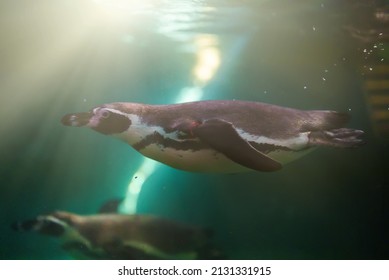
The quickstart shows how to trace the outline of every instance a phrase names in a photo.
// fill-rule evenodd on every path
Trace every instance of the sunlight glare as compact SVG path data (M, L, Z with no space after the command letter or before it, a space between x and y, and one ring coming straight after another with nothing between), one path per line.
M213 78L219 68L221 59L220 56L220 51L218 47L218 41L215 36L207 35L199 35L195 41L197 62L194 66L193 71L194 76L193 79L195 86L183 88L179 93L173 103L181 103L202 100L204 93L202 88ZM158 169L157 162L151 159L145 158L133 177L130 181L127 190L127 194L124 201L118 210L123 213L134 214L137 210L138 198L142 189L143 185L148 178Z
M194 79L196 84L204 85L210 81L214 76L220 66L221 60L220 54L220 50L218 47L218 41L216 36L208 35L202 35L198 37L194 40L198 50L197 53L197 62L193 70Z

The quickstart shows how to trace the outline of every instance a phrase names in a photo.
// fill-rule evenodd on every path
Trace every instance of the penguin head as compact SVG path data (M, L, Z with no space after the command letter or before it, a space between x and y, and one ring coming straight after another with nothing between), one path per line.
M68 114L63 117L61 121L63 125L68 126L82 127L84 126L89 127L94 130L103 134L109 135L114 134L118 134L123 132L127 130L131 125L131 120L129 116L128 112L124 112L121 107L120 103L113 103L99 106L93 108L88 112L84 112L78 113Z
M13 223L10 227L14 230L24 232L37 232L41 234L51 236L59 239L62 248L70 253L73 257L85 259L86 258L99 258L100 248L94 249L90 241L78 231L82 218L75 214L63 211L57 211L46 215L40 215L33 219Z

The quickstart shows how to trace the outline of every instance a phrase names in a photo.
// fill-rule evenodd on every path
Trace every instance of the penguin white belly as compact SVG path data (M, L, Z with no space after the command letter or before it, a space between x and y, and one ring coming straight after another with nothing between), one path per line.
M156 144L150 144L144 150L139 151L145 156L166 164L172 167L188 171L197 172L232 173L250 171L252 170L232 161L225 156L223 154L211 149L204 149L195 151L191 150L178 150L170 148L163 148Z
M226 155L211 148L194 150L190 149L183 150L164 146L157 142L151 144L151 142L137 150L145 156L168 165L174 168L193 172L234 173L252 171L252 169L244 166L230 159ZM242 139L248 142L254 142L260 145L267 144L280 147L285 147L291 150L277 149L268 153L267 156L272 159L277 161L282 164L288 163L306 154L310 149L305 149L308 142L308 132L301 133L294 137L287 139L276 139L250 134L238 128L236 131ZM162 127L156 126L145 126L136 116L131 116L132 124L132 129L123 134L115 135L118 138L126 142L132 146L137 145L137 141L142 141L148 137L159 134L161 138L169 139L178 143L186 140L179 139L179 133L175 131L167 134ZM192 139L195 143L201 139Z
M161 148L159 145L153 144L140 151L143 155L168 165L175 168L193 172L203 172L226 173L248 172L253 170L234 162L221 153L210 149L205 149L197 151L187 150L177 150L170 148ZM276 160L283 164L288 163L308 153L314 149L307 149L300 151L285 151L279 150L269 153L268 156L275 160Z

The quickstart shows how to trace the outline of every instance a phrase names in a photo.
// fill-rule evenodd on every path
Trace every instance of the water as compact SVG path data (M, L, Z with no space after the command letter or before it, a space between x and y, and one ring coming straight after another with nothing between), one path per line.
M374 71L386 65L385 23L371 18L384 3L352 1L294 1L292 6L288 1L151 1L49 1L39 0L32 3L25 1L2 1L0 12L1 56L0 109L0 172L1 194L0 259L66 259L70 256L62 250L55 239L34 234L13 232L8 225L14 222L59 209L81 214L93 214L108 199L127 196L122 211L153 214L214 229L214 242L232 259L388 259L387 204L389 183L388 142L385 132L385 116L372 122L375 112L389 107L388 101L373 106L369 99L371 91L364 90L369 81L385 75ZM121 101L157 104L166 104L195 99L236 99L257 101L302 109L329 109L349 112L353 117L348 126L366 131L367 146L352 150L321 148L273 173L247 173L230 175L198 174L179 171L158 163L151 163L127 145L85 129L74 129L62 126L59 121L65 113L88 110L99 104Z

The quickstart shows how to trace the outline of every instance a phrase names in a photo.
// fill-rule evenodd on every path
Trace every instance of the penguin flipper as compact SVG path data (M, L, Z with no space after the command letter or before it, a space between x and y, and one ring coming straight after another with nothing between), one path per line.
M258 171L275 171L281 169L282 165L278 162L272 159L266 155L255 149L252 145L242 138L234 128L232 124L226 121L218 119L210 119L197 126L193 129L193 133L200 139L208 144L214 149L222 153L231 160L245 167Z

